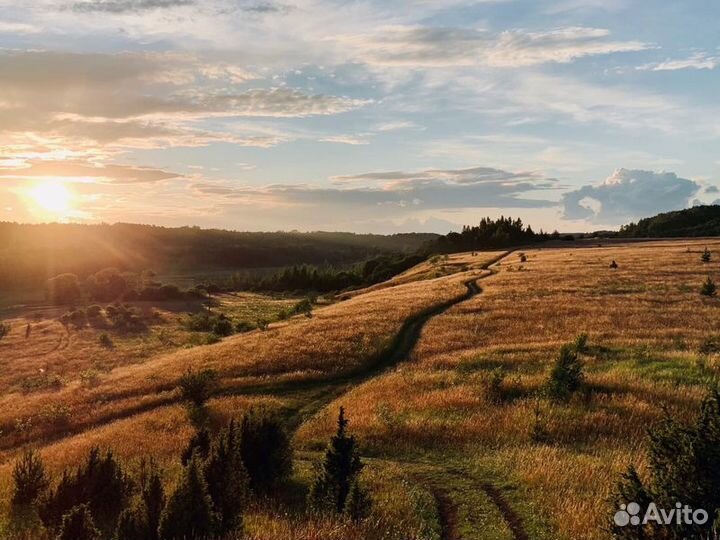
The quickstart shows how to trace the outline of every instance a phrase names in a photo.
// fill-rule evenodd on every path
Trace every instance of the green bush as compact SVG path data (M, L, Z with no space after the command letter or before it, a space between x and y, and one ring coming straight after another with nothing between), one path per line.
M96 527L92 515L88 506L84 504L73 507L63 518L62 524L56 540L100 540L101 536L100 532Z
M559 356L551 372L547 387L548 394L553 401L567 401L582 385L584 380L582 363L580 361L574 345L566 344L561 348Z
M38 453L31 449L27 449L17 461L14 466L12 474L13 482L13 490L12 501L13 505L30 505L35 503L41 495L43 495L49 486L49 479L46 473L44 465Z
M212 331L215 335L223 337L229 336L234 333L234 328L232 322L227 318L223 315L220 315L214 325Z
M196 372L189 368L181 378L178 384L181 392L182 399L197 407L202 407L212 395L218 385L218 378L217 374L214 370L208 369Z
M717 287L709 275L706 280L701 287L700 294L704 296L711 297L716 296L717 292Z

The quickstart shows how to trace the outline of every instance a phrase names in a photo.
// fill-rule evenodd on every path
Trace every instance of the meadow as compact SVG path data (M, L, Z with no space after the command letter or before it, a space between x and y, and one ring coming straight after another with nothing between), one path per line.
M277 500L254 503L247 509L245 527L248 539L338 539L342 538L599 540L609 538L610 508L608 500L621 472L633 463L646 474L647 429L662 419L663 407L678 417L690 417L697 409L708 382L717 375L717 359L712 345L720 320L720 300L698 293L705 278L720 276L720 242L708 240L677 240L636 243L581 244L503 252L462 253L426 262L384 284L351 294L331 305L315 308L311 316L300 315L212 344L185 348L179 334L172 349L139 351L118 339L115 351L98 350L90 328L73 335L72 347L54 351L53 369L65 371L62 385L27 389L19 381L38 368L36 352L53 342L53 331L33 328L34 349L22 350L24 320L15 320L10 336L0 344L8 354L0 381L0 510L7 514L13 461L27 444L38 448L49 469L56 474L95 446L110 447L129 464L150 455L163 464L166 483L173 485L181 470L178 457L194 432L193 421L181 401L176 382L186 369L214 369L220 385L208 404L208 424L214 429L254 408L278 413L294 434L295 468L290 489ZM304 513L304 501L316 464L334 430L339 407L344 405L367 466L362 474L375 499L371 516L360 524ZM561 346L584 334L588 340L579 350L585 376L584 388L565 403L552 402L543 391ZM218 305L237 318L249 306L221 297ZM89 384L81 375L98 360L109 365ZM709 263L700 259L705 246L715 255ZM41 323L52 329L57 323L49 320Z

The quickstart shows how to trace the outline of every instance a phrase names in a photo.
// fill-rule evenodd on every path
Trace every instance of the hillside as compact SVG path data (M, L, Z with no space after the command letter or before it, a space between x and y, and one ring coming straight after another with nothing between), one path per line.
M295 469L290 484L279 487L272 501L255 502L245 509L245 539L391 540L605 540L614 509L608 501L627 467L634 464L645 482L649 476L647 430L658 424L666 411L685 420L694 416L706 391L706 381L719 373L716 330L720 321L717 298L698 293L707 276L720 277L720 242L681 240L673 241L527 249L520 252L463 253L424 262L391 281L334 304L316 307L311 317L299 316L210 345L162 352L99 370L89 383L85 371L94 367L93 357L73 353L74 364L57 388L21 389L22 368L28 376L44 364L42 359L4 371L0 399L0 514L8 515L12 467L24 445L34 444L54 478L83 459L93 445L111 449L128 465L151 456L161 465L166 486L173 486L183 470L179 457L195 433L198 420L184 402L177 383L187 368L215 370L219 382L206 407L206 425L214 433L229 420L255 409L278 415L292 436ZM325 448L335 430L339 406L344 407L365 464L361 477L374 501L370 520L355 521L306 513L306 497ZM547 390L562 345L572 342L584 374L581 388L565 400L554 400ZM15 326L7 346L16 348L43 335L24 337ZM71 329L71 343L90 342ZM707 245L713 257L707 263L700 257ZM568 501L572 501L573 519L566 519ZM57 355L51 369L64 369ZM154 327L146 340L158 339ZM22 330L26 321L13 322Z
M689 237L716 236L720 235L720 205L708 205L706 206L697 206L687 209L659 214L655 216L642 219L637 222L622 226L618 236L627 237Z
M300 264L345 265L362 261L372 256L388 253L412 252L437 235L425 234L399 234L389 236L318 232L309 233L287 232L264 233L201 229L196 227L170 228L129 224L100 225L54 224L31 225L0 222L0 290L22 286L37 285L52 276L68 272L84 277L105 268L114 267L121 270L165 272L189 272L276 267Z

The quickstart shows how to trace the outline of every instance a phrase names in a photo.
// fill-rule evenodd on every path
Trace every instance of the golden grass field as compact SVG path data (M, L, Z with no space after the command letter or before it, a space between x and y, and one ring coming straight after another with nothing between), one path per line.
M276 508L254 508L246 521L250 539L441 538L433 497L449 501L458 538L493 540L521 538L556 540L600 540L608 537L609 509L607 498L622 471L633 462L644 472L645 430L661 417L661 405L678 415L691 415L700 401L706 380L718 373L717 358L698 354L699 345L720 327L720 299L702 297L698 290L708 274L720 280L720 241L677 240L671 241L526 249L526 262L520 262L519 251L508 254L486 272L480 268L499 253L450 255L440 278L427 262L385 284L315 311L313 318L297 317L262 330L228 338L217 344L159 354L140 363L120 362L90 386L73 379L60 388L26 393L13 391L22 361L35 367L36 358L16 358L0 376L0 498L7 505L11 461L23 444L34 443L53 470L59 470L95 444L112 447L128 461L150 454L172 464L193 431L184 409L177 401L176 380L188 366L213 368L220 374L222 394L209 403L214 425L253 406L291 412L323 401L312 384L341 387L335 399L301 424L295 436L298 482L308 482L310 466L331 435L339 406L344 405L368 463L366 474L377 500L373 517L363 526L291 516ZM464 294L466 280L480 278L481 293L428 320L410 358L390 370L356 384L348 376L368 368L385 351L405 320ZM586 331L591 348L583 356L588 390L565 404L553 404L539 394L560 347ZM500 401L489 393L489 376L500 368L504 374ZM715 254L711 263L702 263L699 255L706 245ZM541 442L532 436L539 426L546 435ZM608 267L613 259L620 265L616 271Z

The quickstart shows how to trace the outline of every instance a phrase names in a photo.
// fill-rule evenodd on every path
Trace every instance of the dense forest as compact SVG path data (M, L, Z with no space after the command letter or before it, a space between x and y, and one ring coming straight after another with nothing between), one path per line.
M146 270L165 272L282 267L305 264L335 266L351 265L382 255L414 252L423 244L437 235L427 234L399 234L390 236L323 232L237 232L222 230L206 230L195 227L169 228L145 225L123 224L108 225L52 224L31 225L0 222L0 290L38 286L58 274L72 273L83 279L106 268L137 272Z
M460 233L452 232L445 236L440 237L429 242L424 246L424 250L429 253L447 253L509 247L524 245L545 241L557 235L555 232L552 236L543 232L535 233L530 226L525 226L520 218L516 219L501 217L496 220L489 218L483 218L477 226L465 226Z
M653 217L641 219L636 223L631 223L622 227L617 235L623 237L682 237L715 236L720 235L720 205L708 205L706 206L697 206L687 209L659 214Z

